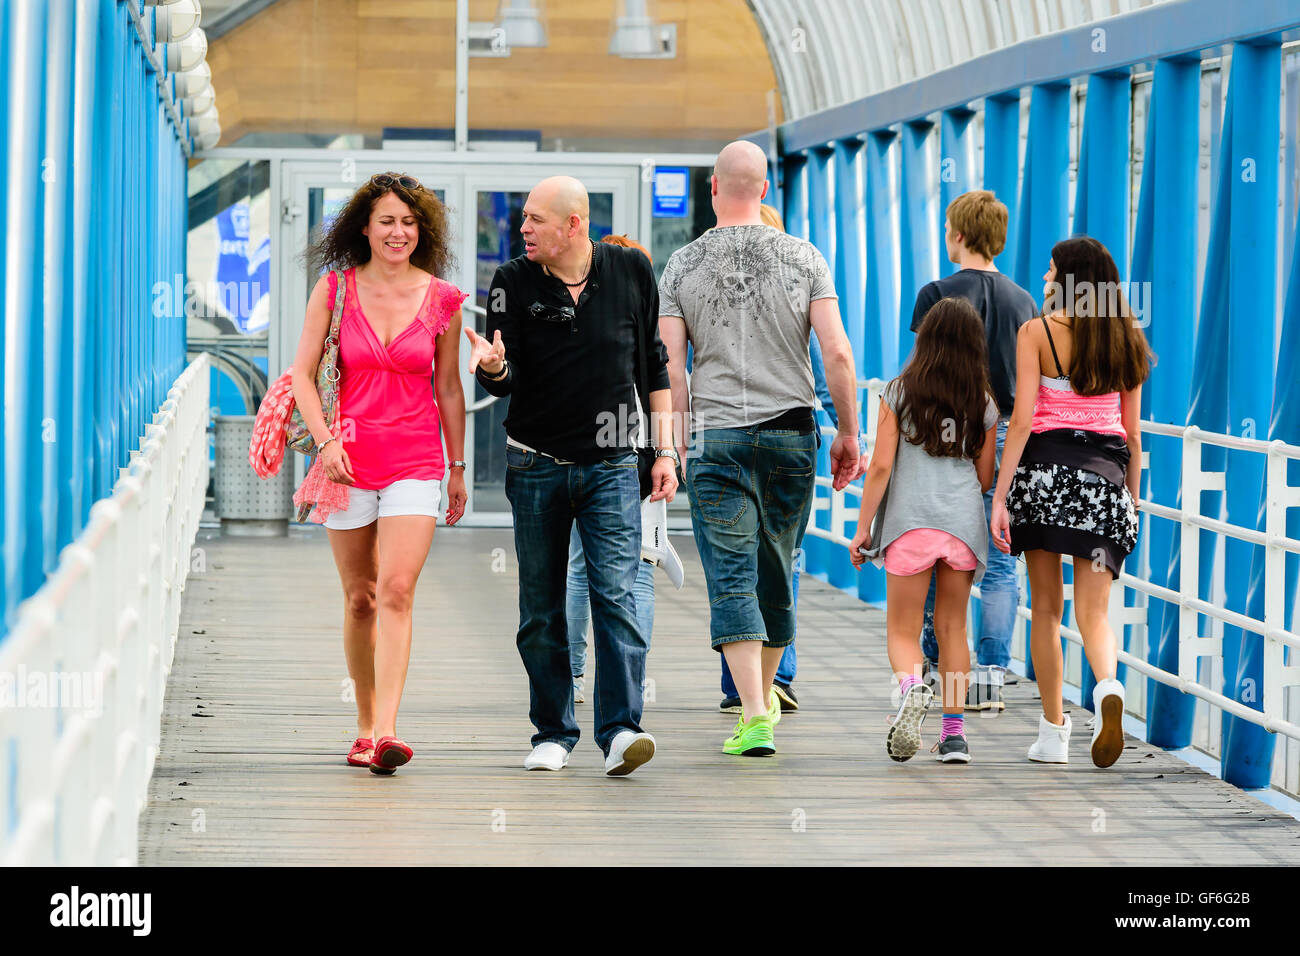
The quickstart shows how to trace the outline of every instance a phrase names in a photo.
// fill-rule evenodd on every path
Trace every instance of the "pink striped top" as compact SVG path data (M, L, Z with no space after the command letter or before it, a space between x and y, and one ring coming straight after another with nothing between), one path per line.
M1078 429L1127 437L1121 416L1120 395L1118 391L1095 396L1082 396L1073 391L1067 378L1052 378L1040 375L1040 383L1030 432L1037 433L1054 429Z

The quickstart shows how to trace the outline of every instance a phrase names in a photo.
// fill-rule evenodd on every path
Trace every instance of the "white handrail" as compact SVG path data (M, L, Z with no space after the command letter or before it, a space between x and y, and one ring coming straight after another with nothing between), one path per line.
M80 535L61 552L59 563L40 590L19 606L15 627L0 648L0 865L133 865L137 857L137 825L158 750L163 695L174 652L190 552L202 513L208 476L208 356L200 355L182 372L154 416L109 496L96 502ZM6 836L6 820L18 821Z

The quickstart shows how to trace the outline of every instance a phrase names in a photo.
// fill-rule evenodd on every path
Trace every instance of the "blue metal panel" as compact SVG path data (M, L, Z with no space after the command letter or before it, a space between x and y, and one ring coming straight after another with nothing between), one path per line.
M0 640L8 631L14 603L11 572L12 566L9 546L8 517L9 483L3 465L8 448L9 423L4 414L0 411ZM10 49L10 17L0 12L0 156L9 157L9 102L12 79ZM16 794L16 742L10 739L9 748L11 773L7 784ZM9 371L4 360L0 358L0 395L7 394ZM0 188L0 222L8 222L7 190ZM4 268L0 270L0 302L8 302L8 283ZM0 356L7 352L7 323L0 321ZM16 825L16 811L11 812L11 821L7 821L6 830L11 831ZM15 807L17 803L12 799L8 805Z
M1166 424L1183 424L1187 419L1195 310L1194 289L1197 235L1197 175L1200 60L1182 59L1158 61L1154 73L1132 273L1134 306L1143 308L1149 322L1147 334L1160 363L1144 388L1145 417ZM1148 679L1148 740L1161 747L1180 748L1191 744L1195 698ZM1159 436L1143 436L1150 458L1147 496L1157 504L1181 507L1181 441ZM1150 558L1149 580L1161 586L1179 587L1180 530L1168 521L1143 517ZM1147 659L1160 668L1177 673L1179 610L1152 599L1148 614L1149 639ZM1146 289L1161 289L1160 296L1149 294Z
M1229 94L1237 109L1231 137L1224 137L1232 161L1229 269L1230 361L1228 392L1230 422L1234 434L1249 432L1253 438L1271 416L1271 378L1260 371L1260 355L1274 356L1277 233L1280 47L1275 41L1234 46ZM1223 779L1241 787L1268 787L1274 738L1263 729L1224 714ZM1262 637L1225 625L1223 653L1226 695L1260 709L1262 677ZM1226 493L1228 522L1254 527L1260 514L1260 493L1265 471L1263 455L1230 451L1227 460ZM1225 547L1226 607L1231 610L1246 611L1253 546L1230 538Z
M1129 106L1131 94L1131 81L1128 75L1106 74L1089 76L1084 111L1083 133L1074 210L1074 234L1091 236L1102 242L1111 253L1122 277L1128 273L1128 221Z
M890 320L899 314L899 225L897 215L900 197L896 142L898 135L891 130L870 133L865 140L867 183L866 249L867 254L866 313L876 317L873 330L868 330L860 376L864 378L891 378L897 374L898 336L897 323ZM864 601L879 603L885 599L885 576L883 571L868 564L859 572L858 595ZM864 403L862 414L865 421L873 420L878 414L877 406Z
M71 325L68 347L71 351L70 374L73 408L71 444L76 455L70 480L68 507L60 512L62 538L64 519L68 522L67 532L71 538L84 525L93 499L93 424L94 406L92 341L89 328L88 307L91 261L93 162L96 130L95 109L100 8L98 0L78 0L76 12L74 119L73 137L74 159L69 169L74 198L69 214L72 257L70 278L71 298L69 310Z
M1035 86L1031 94L1029 127L1023 178L1019 200L1014 279L1023 289L1041 289L1041 276L1047 271L1052 246L1067 234L1069 153L1069 84Z
M783 124L785 149L794 151L829 142L861 130L923 118L935 112L968 103L974 98L1017 87L1049 84L1062 79L1122 69L1161 58L1196 52L1229 42L1279 32L1283 41L1300 38L1300 17L1294 0L1252 0L1248 3L1225 3L1221 0L1181 0L1175 3L1158 3L1127 14L1028 39L890 89Z
M972 121L976 113L967 107L944 110L941 117L939 176L940 201L937 216L939 243L939 276L947 276L956 271L956 265L948 257L943 239L946 231L944 227L947 208L956 197L975 188L976 179L974 134Z
M837 236L834 265L836 287L840 297L840 309L858 368L862 364L866 318L864 307L865 285L865 207L863 195L864 175L863 143L859 138L837 141L834 152L836 228Z
M834 269L840 311L853 352L855 369L861 369L864 361L865 309L866 231L864 193L864 152L862 140L856 137L836 142L834 150L834 202L836 214L836 235ZM829 564L827 570L828 582L839 588L850 589L857 587L859 572L852 566L846 549L832 546L827 548ZM829 442L823 445L829 474Z
M73 528L71 479L76 465L72 408L73 400L71 310L65 296L72 267L69 240L71 232L70 207L72 172L70 127L73 114L73 68L72 59L73 9L66 3L53 3L47 24L47 67L44 113L46 123L43 178L45 182L44 243L36 248L44 250L44 389L43 458L42 505L43 513L42 572L46 575L55 569L59 549L71 539Z
M1018 202L1020 167L1020 96L1018 90L986 99L984 114L984 153L983 188L992 192L1008 208L1008 225L1006 245L994 261L1000 271L1010 274L1014 271L1016 237L1018 233Z
M829 265L836 262L837 232L833 199L836 173L832 152L824 149L809 150L805 170L809 234L808 239L819 249ZM810 573L819 576L826 575L833 564L838 564L843 557L834 553L838 548L820 537L806 536L804 544L805 569ZM814 505L813 522L818 527L829 530L829 489L814 488ZM818 473L824 475L829 473L828 446L824 444L819 452Z
M5 387L3 469L5 474L4 519L4 625L11 628L16 604L33 590L32 584L39 579L42 530L40 512L42 455L33 453L32 438L39 435L42 375L39 337L34 330L39 327L40 271L32 249L41 247L40 91L42 87L45 3L9 4L1 14L7 19L8 59L8 141L6 177L4 340L3 362Z
M939 243L936 203L936 172L931 149L931 140L934 124L927 121L904 123L901 134L902 194L900 230L900 292L898 360L900 369L910 355L915 335L910 328L917 293L924 285L938 277Z

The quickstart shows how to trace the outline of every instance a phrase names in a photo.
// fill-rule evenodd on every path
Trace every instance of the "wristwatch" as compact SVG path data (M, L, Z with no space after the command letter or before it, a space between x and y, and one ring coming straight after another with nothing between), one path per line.
M675 448L656 449L654 458L670 458L680 467L681 463L679 454Z
M455 460L450 463L449 467L454 468L458 467L462 469L467 468L467 463L462 460Z

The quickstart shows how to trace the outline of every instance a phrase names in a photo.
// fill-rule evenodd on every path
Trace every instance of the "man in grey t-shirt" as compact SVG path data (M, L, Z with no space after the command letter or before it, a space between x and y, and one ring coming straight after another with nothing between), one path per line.
M830 450L835 488L842 489L857 472L859 453L855 368L851 348L840 320L835 291L825 260L812 244L762 224L758 210L767 190L765 154L751 142L737 141L720 152L710 186L718 226L671 255L660 283L660 334L668 352L675 421L691 420L696 442L695 455L686 461L687 428L677 429L676 441L684 463L694 529L711 603L711 645L724 653L741 698L742 716L723 752L755 756L775 753L772 729L781 714L771 686L782 653L795 634L791 567L810 513L814 486L817 443L809 336L815 330L824 355L828 385L838 414L839 432ZM694 368L688 392L684 364L688 341L694 348Z

